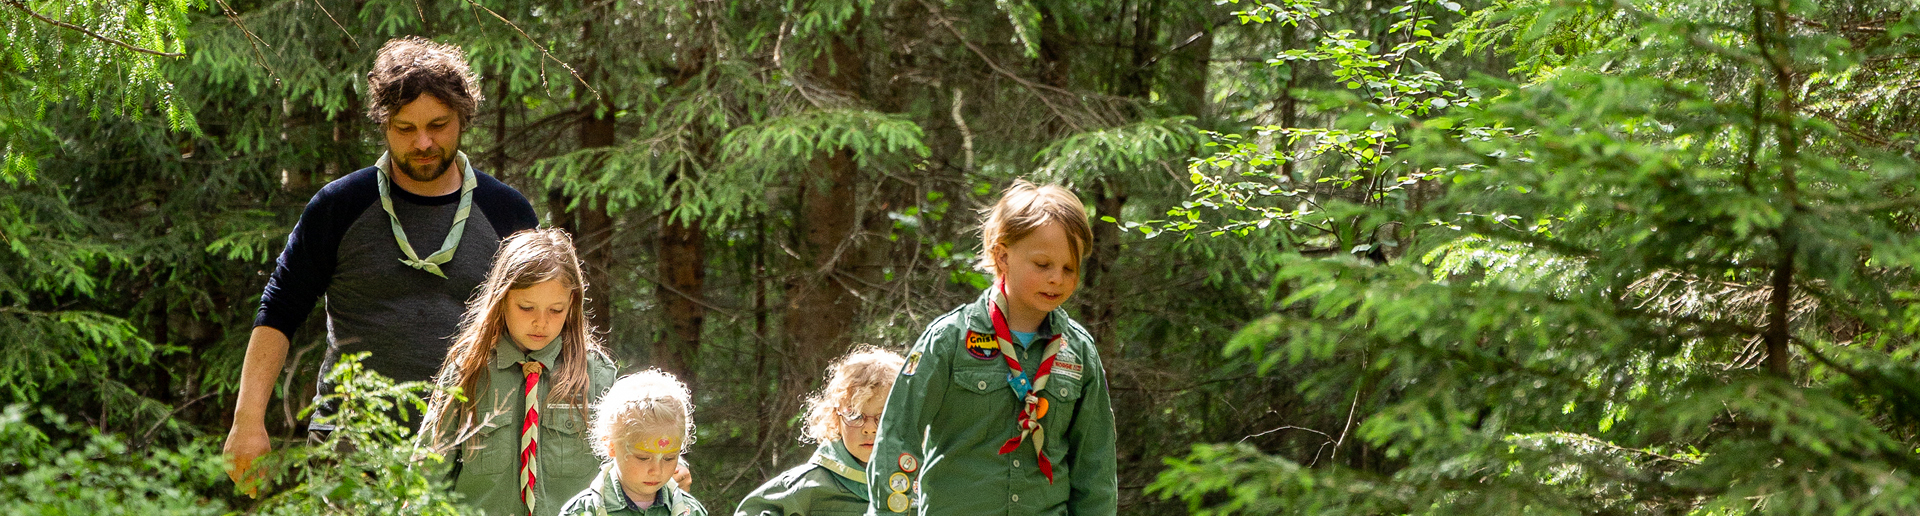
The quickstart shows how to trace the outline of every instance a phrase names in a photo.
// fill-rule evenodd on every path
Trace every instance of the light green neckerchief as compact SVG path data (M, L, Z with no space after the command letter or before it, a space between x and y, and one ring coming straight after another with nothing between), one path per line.
M820 466L835 474L835 480L862 501L868 501L866 470L849 451L840 439L820 446L811 457L809 462Z
M450 261L454 255L462 238L465 226L471 211L474 190L477 185L476 174L463 151L456 151L456 157L464 176L459 204L450 230L440 249L425 259L419 258L410 243L394 209L390 194L392 179L392 166L390 153L383 153L376 165L383 179L377 182L383 210L389 215L392 231L398 245L406 257L400 260L407 265L446 279L439 266Z
M601 496L600 503L593 504L597 516L610 516L606 505L618 502L617 509L630 509L636 512L645 512L645 508L632 504L621 489L617 466L612 463L603 463L600 473L593 484L592 490ZM691 507L681 497L672 495L674 486L664 484L656 496L655 506L659 503L658 497L669 497L667 501L670 514L674 516L691 516ZM613 491L610 495L607 491L610 487Z
M830 450L826 447L820 447L810 459L811 463L822 466L844 478L851 480L863 485L867 484L866 473L863 468L856 468L836 458L829 455ZM835 449L830 452L838 452L840 449Z

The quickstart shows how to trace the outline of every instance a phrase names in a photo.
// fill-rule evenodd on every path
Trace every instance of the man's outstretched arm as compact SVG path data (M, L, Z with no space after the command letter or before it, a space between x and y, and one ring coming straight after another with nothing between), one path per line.
M256 326L250 336L241 376L233 423L224 447L224 454L230 459L227 473L241 489L251 495L257 495L257 475L249 475L243 478L255 459L271 450L270 438L264 425L264 416L285 360L289 345L289 338L279 330L269 326Z

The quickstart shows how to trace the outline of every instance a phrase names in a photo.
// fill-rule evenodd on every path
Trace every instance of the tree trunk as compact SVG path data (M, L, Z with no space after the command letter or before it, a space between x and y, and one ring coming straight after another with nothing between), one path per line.
M788 350L780 404L794 403L820 379L828 361L848 347L848 331L854 324L858 301L841 278L856 252L850 242L856 225L855 193L852 185L857 178L852 151L840 150L809 162L800 190L801 204L796 223L800 232L799 251L802 259L787 286L784 332Z
M1112 346L1117 352L1114 356L1125 356L1125 344L1119 340L1117 328L1119 289L1119 281L1110 274L1120 252L1123 234L1118 225L1095 218L1092 223L1093 240L1089 255L1083 266L1083 276L1087 287L1081 297L1086 308L1085 321L1096 343L1101 346ZM1110 216L1118 220L1128 197L1115 181L1103 178L1095 182L1092 189L1096 217Z
M605 199L578 199L580 205L568 208L574 199L556 189L549 192L550 209L554 212L555 225L566 230L571 234L584 269L583 273L590 289L586 307L589 323L601 336L612 333L610 310L610 271L613 266L612 242L614 234L613 220L607 211ZM609 147L616 142L616 127L613 107L602 98L589 100L578 129L578 141L582 149ZM591 79L599 79L598 58L589 58L583 74ZM591 40L594 26L588 21L584 28L583 40ZM601 95L612 95L602 89Z
M654 350L654 365L673 373L690 386L696 385L705 314L704 287L707 262L704 230L696 222L673 217L673 213L682 200L676 196L672 205L660 214L660 231L656 247L658 285L654 294L666 318L665 331L659 334ZM689 45L678 52L671 70L673 78L670 84L672 92L701 87L696 81L705 72L709 51L705 45ZM718 136L711 130L696 127L694 139L695 159L710 163L717 161L713 156ZM678 165L667 180L669 190L679 182L697 180L686 175L698 168L689 163ZM714 15L703 8L696 8L694 26L699 27ZM693 41L709 41L706 37Z
M662 216L658 248L658 277L661 284L654 293L666 316L668 329L654 348L654 365L673 373L691 386L695 383L705 311L702 303L705 275L705 235L701 228Z
M852 150L838 149L810 160L799 185L800 204L796 221L800 262L787 286L784 334L788 349L782 373L782 392L776 403L797 408L799 399L819 382L828 362L849 347L849 332L855 322L859 301L844 278L851 274L860 251L852 239L859 222L856 189L858 174ZM860 99L864 91L864 67L860 56L859 15L848 22L848 34L835 37L830 49L812 62L812 73L830 87ZM789 414L795 410L780 410L776 414Z
M1207 85L1210 74L1210 60L1215 38L1211 22L1203 17L1196 17L1184 26L1183 30L1175 33L1178 40L1172 43L1183 46L1174 52L1171 64L1178 72L1169 74L1172 82L1170 101L1181 114L1194 117L1196 125L1203 128L1211 127Z

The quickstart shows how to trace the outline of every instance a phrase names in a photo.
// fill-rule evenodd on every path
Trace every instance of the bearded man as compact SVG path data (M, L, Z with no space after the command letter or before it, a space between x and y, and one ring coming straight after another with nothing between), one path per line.
M311 199L290 235L264 291L246 353L232 427L225 445L231 475L247 492L254 489L243 477L253 460L272 449L263 419L293 334L324 296L327 342L316 399L333 391L324 375L343 354L370 352L363 366L398 381L428 381L441 364L471 293L484 279L503 238L539 224L533 208L521 193L475 168L460 148L461 136L484 98L460 48L414 37L391 40L380 49L368 78L368 115L384 134L385 151L375 164L327 184ZM309 423L309 437L324 438L334 427ZM320 402L314 415L329 415L334 408Z

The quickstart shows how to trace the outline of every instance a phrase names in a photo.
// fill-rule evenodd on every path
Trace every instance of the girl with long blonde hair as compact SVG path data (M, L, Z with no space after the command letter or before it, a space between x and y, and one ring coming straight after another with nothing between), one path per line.
M450 482L468 503L491 514L556 515L566 497L587 487L599 463L587 441L588 409L612 384L617 369L588 325L584 309L588 287L569 235L554 228L518 232L505 240L485 281L470 300L458 333L435 380L442 389L432 396L422 426L422 442L448 459ZM454 398L447 388L458 388L464 399Z

